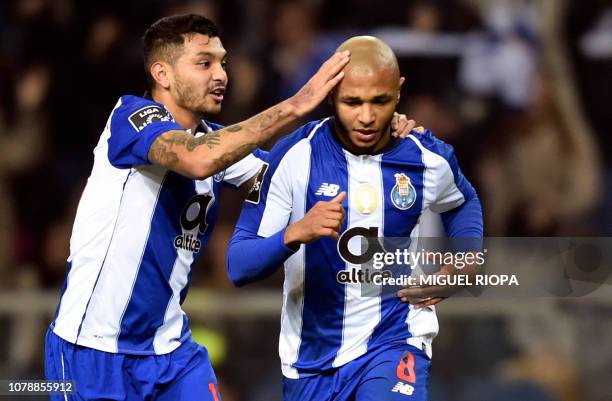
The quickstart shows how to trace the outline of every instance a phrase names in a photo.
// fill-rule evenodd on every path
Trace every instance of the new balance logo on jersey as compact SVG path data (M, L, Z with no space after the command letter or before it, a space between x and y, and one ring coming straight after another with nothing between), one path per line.
M391 391L394 392L409 396L412 395L414 391L414 387L409 384L405 383L404 383L400 381L393 387Z
M339 187L340 189L339 185L335 184L330 184L323 182L315 194L316 195L321 195L329 197L335 197L338 193Z

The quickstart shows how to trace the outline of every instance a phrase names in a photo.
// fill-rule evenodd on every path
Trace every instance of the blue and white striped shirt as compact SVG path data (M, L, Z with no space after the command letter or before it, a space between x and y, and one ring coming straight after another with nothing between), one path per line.
M402 302L393 294L363 297L361 284L341 284L336 280L337 271L360 267L342 259L337 249L337 240L325 237L301 247L294 253L282 242L286 226L298 221L319 201L328 201L341 192L346 190L347 196L343 203L346 218L340 233L354 227L377 228L379 237L418 237L420 216L427 209L442 214L449 235L468 238L482 237L482 214L476 192L460 171L451 147L434 137L431 132L401 140L395 140L382 153L371 155L354 155L342 147L333 133L333 120L327 119L307 124L277 143L268 156L266 173L245 204L228 252L228 272L231 280L239 286L271 274L283 262L285 275L279 350L283 374L290 379L340 366L362 355L371 349L394 342L408 343L431 350L430 343L437 333L438 325L434 307L415 309Z
M112 353L143 354L163 354L173 351L190 335L187 316L180 308L189 286L194 261L205 245L214 227L221 183L239 186L257 173L263 162L252 154L221 173L203 180L190 179L149 162L148 151L154 140L164 132L182 129L163 105L148 99L132 96L122 96L111 114L94 152L94 166L79 204L70 242L69 270L53 325L53 332L68 342ZM197 137L221 126L201 122L202 132L196 132Z

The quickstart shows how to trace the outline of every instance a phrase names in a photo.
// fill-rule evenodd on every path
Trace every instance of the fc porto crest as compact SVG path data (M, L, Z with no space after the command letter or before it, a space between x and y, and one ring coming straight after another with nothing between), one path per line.
M396 180L396 184L391 191L391 200L395 207L401 210L406 210L413 206L415 202L416 198L416 191L410 180L410 178L403 173L395 173L394 176Z
M223 180L225 176L226 171L224 170L213 175L213 178L215 182L219 182L223 181Z

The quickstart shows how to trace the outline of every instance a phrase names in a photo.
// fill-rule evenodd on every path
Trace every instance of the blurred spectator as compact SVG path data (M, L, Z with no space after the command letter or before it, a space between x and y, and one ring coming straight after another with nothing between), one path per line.
M305 2L294 1L286 3L281 3L276 11L276 15L273 20L273 35L274 47L271 54L272 66L279 78L273 87L277 90L277 98L285 98L301 87L325 59L319 46L317 45L319 34L316 24L316 11L314 7Z
M581 134L568 129L551 90L549 77L543 72L538 79L531 108L524 112L507 116L493 141L498 145L484 156L480 169L483 187L481 192L489 235L538 236L570 235L588 231L583 218L595 207L598 194L595 150Z
M484 19L488 30L487 34L471 35L466 44L461 66L459 79L462 86L468 93L483 96L497 95L508 108L524 110L529 107L532 97L532 90L536 72L537 62L537 50L535 40L536 34L534 24L535 5L529 2L519 2L499 1L490 4Z
M12 116L7 109L0 110L0 148L2 152L0 159L0 271L3 277L2 286L11 286L10 278L15 278L16 251L19 245L16 241L22 233L18 226L16 207L10 184L12 179L34 167L40 160L45 148L45 116L43 105L47 92L49 81L49 71L45 65L35 65L26 68L22 76L18 79L15 90L15 112Z
M38 287L39 281L38 271L32 266L26 263L32 261L24 254L33 252L32 235L21 224L14 195L11 189L11 184L19 175L35 168L39 163L45 149L45 115L43 107L47 93L50 76L46 65L33 65L24 69L23 73L17 80L14 96L15 108L12 114L6 109L0 111L0 148L2 152L0 159L0 273L2 277L0 286L6 289L15 289L28 290ZM8 352L8 362L15 372L25 372L30 366L38 350L31 345L36 341L41 323L35 316L24 315L13 320L9 327Z

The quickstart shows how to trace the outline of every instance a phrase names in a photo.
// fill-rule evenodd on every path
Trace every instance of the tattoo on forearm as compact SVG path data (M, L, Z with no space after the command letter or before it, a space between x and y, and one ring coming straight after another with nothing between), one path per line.
M232 151L227 152L212 161L219 168L224 168L240 159L250 152L267 139L265 135L256 135L260 132L269 129L278 123L284 116L283 110L279 108L275 108L261 113L251 119L248 124L234 124L222 130L208 133L197 138L187 134L176 135L176 133L167 133L160 136L154 141L149 153L152 160L169 167L173 167L178 163L179 159L174 147L177 146L182 146L190 152L194 152L199 146L206 145L210 150L222 144L222 139L221 135L223 132L234 133L241 132L243 143L239 145Z
M186 148L190 151L192 151L201 145L207 145L210 150L215 146L221 144L220 133L218 132L212 132L202 136L198 138L194 138L186 143Z
M237 132L241 130L242 130L242 128L239 124L235 124L235 125L230 126L226 128L227 131L232 133Z
M278 122L282 116L283 112L279 109L275 109L277 110L272 110L268 112L263 113L259 116L257 118L258 125L261 130L265 130L269 128Z
M236 162L242 158L246 154L252 151L256 148L256 144L252 143L248 143L239 146L238 148L233 151L228 152L213 160L215 167L219 169L223 169Z

